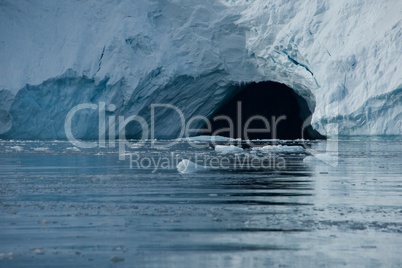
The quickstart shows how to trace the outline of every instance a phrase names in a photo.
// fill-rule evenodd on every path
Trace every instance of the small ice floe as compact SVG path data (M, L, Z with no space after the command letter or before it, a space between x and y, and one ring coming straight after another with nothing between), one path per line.
M115 248L114 246L113 251L119 251L124 252L128 251L128 249L124 247L118 246L116 247Z
M45 147L37 147L32 149L35 151L40 152L44 152L49 150L49 148Z
M253 139L251 140L244 140L247 142L278 142L283 141L285 140L275 139Z
M78 147L70 147L66 148L66 150L78 152L81 151Z
M243 149L239 147L232 145L227 146L223 145L216 145L215 147L215 151L220 154L229 154L242 153L243 151Z
M275 152L294 153L304 153L305 151L305 150L302 146L298 146L278 145L268 145L266 146L253 148L252 150L254 151L271 152Z
M235 139L221 136L216 136L200 135L202 136L189 137L188 140L200 142L212 142L216 141L220 142L235 141Z
M7 260L12 260L15 256L16 255L12 252L7 252L9 253L0 253L0 260L9 259Z
M45 250L42 248L31 248L30 251L31 252L37 255L41 255L45 254Z
M166 146L152 146L152 149L157 150L170 150L170 148Z
M206 169L205 167L198 165L191 161L187 159L184 159L178 163L176 167L179 173L185 174L198 172L205 171Z
M14 150L18 152L19 152L23 151L23 147L19 146L11 146L10 149Z

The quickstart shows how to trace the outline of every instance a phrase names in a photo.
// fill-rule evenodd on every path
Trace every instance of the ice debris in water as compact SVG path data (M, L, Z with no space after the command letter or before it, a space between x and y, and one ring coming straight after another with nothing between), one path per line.
M215 151L218 153L222 154L241 153L243 152L243 149L239 147L232 145L227 146L223 145L216 145L215 147Z
M205 170L205 167L198 165L191 161L187 159L184 159L178 163L176 167L179 173L185 174L199 172Z
M290 152L294 153L298 152L302 153L306 151L305 150L302 146L296 146L278 145L266 145L268 146L259 147L251 149L254 151L271 152Z

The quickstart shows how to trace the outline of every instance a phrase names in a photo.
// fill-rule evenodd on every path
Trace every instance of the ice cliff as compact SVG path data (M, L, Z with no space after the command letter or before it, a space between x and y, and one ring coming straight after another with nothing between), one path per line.
M124 115L147 114L151 103L169 103L180 108L187 118L196 115L211 115L218 105L231 95L232 86L248 82L273 81L288 85L307 101L310 110L314 111L313 126L321 132L331 134L336 127L340 134L402 134L402 2L398 0L373 1L353 0L328 1L276 0L272 1L258 0L209 0L67 1L40 0L36 1L1 0L0 6L0 137L46 139L65 138L64 123L66 115L71 108L81 103L105 102L117 106L108 114ZM75 134L79 137L93 138L98 123L90 111L75 118ZM174 114L161 111L156 114L159 133L164 136L175 135L180 127Z

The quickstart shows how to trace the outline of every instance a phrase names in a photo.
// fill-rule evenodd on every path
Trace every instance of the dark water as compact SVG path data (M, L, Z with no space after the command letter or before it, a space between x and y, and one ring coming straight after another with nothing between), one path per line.
M179 266L188 267L254 267L263 266L284 267L339 266L360 267L396 267L402 264L402 140L398 138L372 138L356 137L310 143L313 156L281 153L286 165L285 169L258 170L213 170L179 175L172 162L168 168L154 170L152 164L148 169L132 166L127 155L125 161L119 161L117 149L76 149L66 141L0 141L0 267L52 267L57 266L136 267L140 266L159 267ZM216 156L211 149L193 149L183 143L166 150L161 141L158 148L140 148L130 151L142 158L192 158L194 154Z

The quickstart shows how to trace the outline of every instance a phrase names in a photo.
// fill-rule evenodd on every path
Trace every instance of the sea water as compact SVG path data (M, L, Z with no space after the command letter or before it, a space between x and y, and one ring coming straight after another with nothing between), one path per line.
M214 266L233 267L273 266L278 267L294 266L309 267L314 266L387 267L402 265L402 139L398 137L342 137L325 141L303 142L306 152L277 152L273 154L257 150L247 149L227 155L216 153L212 147L195 148L183 141L169 147L165 145L172 141L149 142L126 151L122 158L117 147L84 149L76 147L67 141L40 141L0 140L0 267L50 267L60 266L133 267L143 266L154 267L210 267ZM250 157L267 159L263 168L250 168L250 161L243 165L236 164L236 157L241 160ZM180 173L175 166L183 160L197 162L199 167L187 173ZM224 166L218 162L226 157ZM214 165L210 165L211 158L217 161Z

